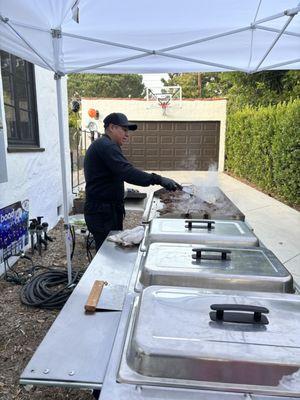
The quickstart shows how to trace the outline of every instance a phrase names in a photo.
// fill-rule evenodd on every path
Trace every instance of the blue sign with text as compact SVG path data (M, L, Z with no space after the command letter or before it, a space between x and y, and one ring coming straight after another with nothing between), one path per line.
M29 204L28 199L22 202L20 201L1 209L0 210L0 258L4 258L4 251L15 254L24 248L28 243L28 231L29 209Z

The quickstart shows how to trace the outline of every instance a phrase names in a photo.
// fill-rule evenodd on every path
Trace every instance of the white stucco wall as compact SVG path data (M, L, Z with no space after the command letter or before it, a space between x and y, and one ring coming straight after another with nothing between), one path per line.
M7 170L6 159L5 142L3 128L2 112L2 108L0 106L0 183L5 182L7 182ZM0 94L1 92L1 79L0 81Z
M225 143L226 113L227 99L186 99L182 101L181 106L175 105L167 109L167 115L162 115L162 109L158 106L143 99L101 99L82 98L82 129L86 129L90 121L96 122L99 132L103 134L103 120L105 116L112 112L121 112L126 114L129 120L136 121L220 121L219 165L219 171L224 171ZM89 118L88 111L91 107L99 111L99 120Z
M46 150L42 152L25 152L7 153L7 137L3 99L2 81L0 76L0 106L2 110L5 146L5 153L7 169L7 182L0 183L0 208L5 207L17 201L29 199L30 214L30 218L42 215L45 221L49 222L49 227L53 227L57 222L59 218L58 211L58 207L61 207L61 213L63 213L62 185L57 111L56 92L56 85L53 77L53 73L39 67L35 67L36 87L40 147ZM65 144L66 165L68 181L68 187L69 207L72 199L70 155L68 131L67 89L66 80L62 78L64 112Z

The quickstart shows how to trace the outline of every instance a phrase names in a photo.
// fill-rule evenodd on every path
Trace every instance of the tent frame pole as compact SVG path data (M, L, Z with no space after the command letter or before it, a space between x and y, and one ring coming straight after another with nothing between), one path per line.
M8 22L11 21L7 18L3 17L0 15L0 20L6 24L16 35L18 37L37 55L49 68L51 70L54 72L56 72L55 71L51 65L45 60L31 44Z
M291 9L287 9L280 13L267 17L264 18L256 21L254 25L261 24L261 23L270 21L276 19L286 16L294 16L300 11L300 7L299 2L298 6Z
M56 81L57 103L58 117L59 131L60 153L61 165L62 181L63 197L64 219L65 238L67 262L68 280L69 286L72 282L72 276L71 253L70 247L71 239L68 210L67 178L66 171L65 144L64 138L63 117L62 95L61 78L64 74L56 71L34 48L9 22L9 19L0 15L0 19L36 54L54 73L54 78ZM61 39L60 30L51 30L56 67L59 67L59 51L58 42L56 39Z
M149 56L149 54L140 54L142 55L130 56L132 57L123 58L99 64L88 66L89 67L80 68L73 70L69 71L68 74L78 73L82 72L87 71L90 69L99 68L103 67L120 63L132 60L137 59L143 58Z
M69 219L67 183L66 168L65 145L64 137L63 116L62 94L61 79L61 74L55 73L54 78L56 82L57 106L58 115L59 133L60 151L61 167L62 179L63 199L64 221L65 240L67 261L68 282L69 286L72 282L72 273L71 254L70 245L71 239Z
M272 69L277 68L288 65L300 62L300 58L296 59L290 60L283 62L279 63L271 65L270 65L267 67L262 68L258 68L256 72L260 72L265 70L266 68L271 70Z
M271 45L264 55L261 60L256 67L252 72L254 73L256 72L267 57L278 41L290 23L296 14L294 14L290 16L286 22Z
M259 26L254 27L259 30L267 31L271 32L280 33L280 30L275 28L267 27L263 25ZM290 31L285 30L283 33L285 35L297 37L300 37L300 33L298 33Z
M253 73L267 69L272 67L259 68L283 34L299 36L298 34L293 32L287 32L286 29L292 20L294 16L298 14L300 10L300 2L297 7L287 9L282 12L259 20L254 22L249 26L198 39L161 49L153 50L128 45L120 43L91 38L79 35L62 32L61 29L51 29L51 33L54 40L57 36L53 35L54 30L59 32L59 39L63 36L70 37L117 47L122 48L130 49L144 53L144 54L113 60L108 62L69 71L67 73L76 73L120 63L153 55L157 55L199 64L214 66L222 69L242 71L248 73ZM253 30L258 29L263 29L273 31L277 31L278 35L255 68L251 70L249 69L234 68L231 66L194 59L173 54L167 54L167 52L200 43L248 30L249 29ZM58 54L56 54L56 68L54 69L12 26L9 22L9 19L0 15L0 20L9 26L21 40L23 40L28 46L50 69L59 73L58 63ZM260 27L259 24L276 19L280 18L288 15L288 21L286 22L281 30L268 29L267 27ZM16 21L12 21L13 24L17 26L27 27L30 29L42 30L31 25L27 25ZM282 66L289 63L281 63Z
M60 149L61 170L62 178L63 200L64 220L65 242L67 263L68 281L69 286L72 282L72 274L71 251L71 237L69 219L69 207L67 185L66 163L65 148L64 126L63 113L62 94L61 77L65 75L61 72L57 72L53 75L56 82L57 108L58 114L59 135ZM54 59L55 61L55 70L58 71L60 70L60 63L59 59L61 42L62 38L61 33L61 28L59 27L55 29L51 29Z
M158 51L154 53L157 55L159 55L164 57L171 58L186 61L194 63L212 66L219 67L226 70L241 71L246 72L248 71L242 68L226 65L217 63L209 62L199 59L199 60L187 57L181 56L174 54L169 54Z

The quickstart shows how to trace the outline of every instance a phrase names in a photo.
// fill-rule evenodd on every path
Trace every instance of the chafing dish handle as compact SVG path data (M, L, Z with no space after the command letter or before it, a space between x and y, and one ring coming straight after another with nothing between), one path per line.
M197 226L198 229L208 228L206 229L210 230L216 228L213 226L215 223L215 221L211 220L198 220L192 219L194 220L185 220L185 224L186 222L185 228L189 228L187 229L190 230L193 228L193 223L196 224L205 224L205 226Z
M203 258L203 257L202 253L205 252L217 253L221 253L221 258L222 260L226 260L227 258L227 254L231 254L231 250L226 249L212 248L193 248L192 251L197 253L192 255L192 258L197 260Z
M213 311L209 313L211 320L219 322L243 323L246 324L268 324L269 322L266 316L261 314L266 314L270 312L267 308L260 306L247 305L239 304L212 304L210 307ZM224 313L224 311L239 311L237 312L228 312ZM253 314L248 314L251 313L253 312Z

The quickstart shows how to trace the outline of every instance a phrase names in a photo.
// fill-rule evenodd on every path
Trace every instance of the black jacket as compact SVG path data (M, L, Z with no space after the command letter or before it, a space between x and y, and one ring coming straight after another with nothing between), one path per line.
M123 204L124 200L124 180L125 182L141 186L147 186L156 184L160 184L160 176L155 174L149 174L134 167L125 157L122 152L120 147L111 140L109 136L105 135L91 143L87 151L84 162L84 169L86 185L86 203L104 203Z

